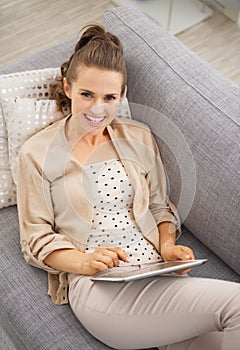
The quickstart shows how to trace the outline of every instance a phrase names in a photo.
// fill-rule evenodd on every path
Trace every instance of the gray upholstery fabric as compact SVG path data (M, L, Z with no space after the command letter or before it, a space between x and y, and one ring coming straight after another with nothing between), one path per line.
M190 212L184 224L192 233L239 273L240 231L239 209L240 197L240 149L239 145L240 125L240 88L232 82L214 70L206 63L163 29L149 17L142 15L134 9L118 8L107 10L105 15L104 24L108 30L121 38L124 47L128 73L128 97L131 102L142 105L146 105L162 113L183 136L189 146L193 156L196 169L197 183L195 198ZM181 151L181 144L173 130L167 130L176 141L171 150L161 139L157 140L161 147L162 156L170 181L171 195L174 203L178 203L181 187L181 178L179 174L179 164L174 157L175 150ZM142 112L142 108L138 108L135 113L132 109L134 118L146 122L157 135L161 133L162 121L161 116L148 112L146 118ZM192 172L191 163L187 161L184 149L178 157L186 164L185 173ZM184 192L192 190L191 176ZM180 214L184 213L185 207L179 207Z
M90 335L81 325L72 312L68 305L59 306L54 305L47 294L47 274L43 271L30 266L25 263L20 249L18 219L16 205L12 207L1 209L0 213L1 241L1 251L0 255L1 273L0 296L1 294L1 326L15 345L17 350L24 350L47 349L51 350L68 349L84 349L88 350L103 349L109 349L109 347L99 342Z
M0 255L1 277L0 291L1 299L1 325L6 333L15 345L17 350L24 350L47 349L51 350L68 349L100 350L111 349L95 339L83 328L70 309L69 305L57 306L52 303L49 296L47 296L47 276L45 272L30 266L25 263L20 250L18 219L16 205L0 210L0 225L1 229L0 233L1 249ZM206 257L210 260L207 264L197 267L192 270L191 275L198 276L224 279L239 282L239 275L237 274L184 228L179 243L186 244L194 248L197 257Z
M204 245L193 235L183 226L182 235L178 241L178 244L182 244L191 247L194 251L196 258L207 258L208 262L205 264L195 268L190 271L189 275L191 276L217 279L228 280L240 283L240 275L233 270L227 265L215 254L208 248Z
M191 275L225 279L239 282L239 275L206 247L211 247L217 254L234 267L239 246L239 231L236 215L237 188L239 188L239 180L234 172L237 168L234 158L235 147L233 143L237 136L238 110L236 102L239 91L236 86L219 75L177 41L148 18L133 10L117 8L106 12L105 23L109 29L121 36L124 43L129 74L128 88L130 100L137 103L144 103L165 113L175 122L185 135L192 149L197 166L197 191L194 205L186 222L189 231L184 227L179 243L191 246L199 258L207 257L210 262L192 270ZM0 254L1 278L0 290L1 300L0 306L1 318L1 325L18 350L67 349L101 350L109 348L95 340L80 324L71 311L69 305L55 306L47 295L47 277L45 272L34 268L26 264L20 251L17 213L16 206L0 210L0 234L1 250ZM76 41L75 37L74 39L14 64L0 68L0 74L27 70L58 66L69 57ZM169 174L172 196L178 199L178 170L175 164L174 157L162 140L158 140L161 147L165 165ZM233 206L228 221L229 229L218 220L214 228L209 218L229 215L229 209L226 205ZM148 122L152 128L161 127L161 119L156 125L156 118L150 118ZM219 206L224 195L223 188L226 193L223 206ZM211 198L215 198L215 206L210 206ZM229 155L225 144L232 147ZM203 245L192 233L208 245ZM227 168L227 161L231 162L231 168ZM140 119L140 115L135 113L135 118ZM216 157L221 153L224 157ZM146 118L143 112L142 119ZM222 130L222 124L226 129Z

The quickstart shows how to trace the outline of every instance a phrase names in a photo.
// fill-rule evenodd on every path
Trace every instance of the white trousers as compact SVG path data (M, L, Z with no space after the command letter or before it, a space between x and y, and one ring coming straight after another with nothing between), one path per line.
M92 282L88 276L69 274L69 299L72 310L85 328L95 337L109 346L118 349L141 349L153 347L158 347L162 350L240 350L240 284L218 280L178 276L151 278L125 283L99 282Z

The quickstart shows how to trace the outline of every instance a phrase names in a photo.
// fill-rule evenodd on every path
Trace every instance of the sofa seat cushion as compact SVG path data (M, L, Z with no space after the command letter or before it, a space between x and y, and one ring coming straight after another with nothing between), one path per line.
M1 249L0 255L1 277L2 282L0 286L1 303L0 304L1 326L18 350L46 349L53 350L63 349L106 350L111 348L100 342L88 333L86 329L82 326L73 313L69 305L54 305L47 293L47 275L45 271L32 267L25 262L22 255L19 240L19 230L17 210L16 206L11 206L0 210L0 225L1 229L0 233Z
M51 350L56 349L80 349L93 350L97 349L106 350L109 348L92 337L81 325L73 313L68 305L54 305L47 293L47 275L45 271L32 267L25 262L22 255L19 240L19 233L18 218L16 206L1 209L0 214L0 225L1 229L0 233L1 247L0 261L1 265L1 277L2 283L0 284L1 306L1 326L12 341L18 350L47 349Z
M22 256L19 241L19 231L17 210L16 206L11 206L0 210L0 230L1 251L0 256L1 280L5 282L0 284L1 306L1 326L14 344L18 350L47 349L51 350L56 349L67 349L106 350L111 349L94 338L83 328L70 309L69 305L54 305L47 293L47 276L46 272L38 269L26 264ZM197 257L208 258L208 263L192 269L190 275L197 276L223 279L240 282L238 273L237 274L183 227L183 234L179 242L193 247Z
M106 350L110 348L101 343L94 338L83 328L70 309L69 305L54 305L47 293L47 276L46 272L38 269L26 264L22 256L19 241L19 231L17 210L16 206L11 206L0 210L0 225L1 229L0 233L1 249L0 256L1 280L5 282L0 284L0 288L1 302L0 306L1 318L1 326L14 344L18 350L46 349L52 350L63 349ZM201 266L195 267L189 275L223 279L238 282L240 282L239 275L237 274L189 232L183 226L183 234L180 239L180 243L193 247L197 257L208 258L208 263Z

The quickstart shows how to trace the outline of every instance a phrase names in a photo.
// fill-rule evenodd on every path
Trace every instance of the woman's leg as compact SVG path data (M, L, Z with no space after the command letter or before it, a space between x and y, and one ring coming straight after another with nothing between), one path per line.
M92 282L88 276L69 275L69 300L73 311L86 329L102 342L114 348L121 349L130 349L166 346L166 350L188 350L208 349L211 343L211 350L235 350L239 349L240 333L240 284L217 280L186 277L165 277L145 279L127 283Z

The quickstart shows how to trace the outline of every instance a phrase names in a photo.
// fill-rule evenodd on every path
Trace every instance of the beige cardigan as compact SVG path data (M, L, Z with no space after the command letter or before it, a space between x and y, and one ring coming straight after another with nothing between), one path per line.
M45 258L54 250L68 248L74 248L84 252L86 243L91 230L91 223L93 215L93 208L91 204L91 186L83 167L74 155L66 138L65 131L66 120L72 116L70 115L36 134L24 143L19 155L17 194L21 241L22 251L27 262L32 265L48 271L49 293L54 303L59 304L68 303L67 290L68 285L66 273L52 269L44 263ZM137 224L145 237L149 241L160 251L157 225L162 222L167 221L174 223L179 236L180 231L180 222L175 208L168 198L165 173L156 143L149 128L144 124L132 120L115 118L107 128L113 144L134 188L133 214Z

